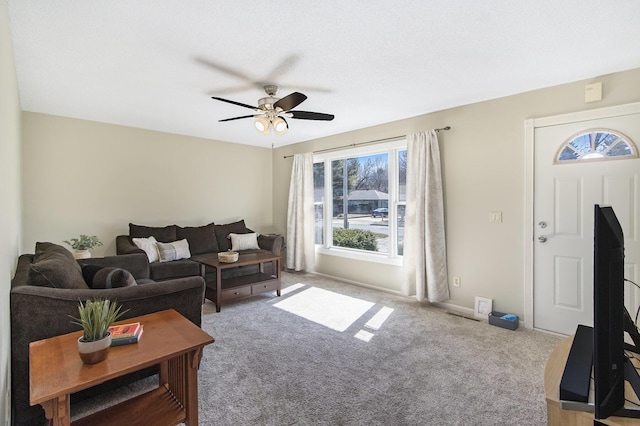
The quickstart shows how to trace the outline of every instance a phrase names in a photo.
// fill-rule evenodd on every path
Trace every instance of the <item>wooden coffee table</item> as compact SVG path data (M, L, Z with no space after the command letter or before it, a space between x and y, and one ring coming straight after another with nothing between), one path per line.
M199 259L201 275L205 277L206 265L216 269L216 279L215 288L211 282L207 284L205 292L205 297L210 300L215 301L216 307L216 311L220 313L222 301L226 301L271 291L276 291L277 295L281 296L280 257L269 253L253 253L249 254L240 254L238 261L231 263L226 263L218 261L217 254L207 258ZM222 279L222 270L232 268L236 268L242 266L255 265L259 265L259 272L242 276L226 278ZM264 263L273 262L275 275L264 273Z
M174 310L168 310L125 320L120 323L139 321L145 328L140 343L111 347L106 361L91 365L83 364L78 354L77 341L82 332L76 332L30 343L29 351L30 355L30 405L40 404L53 425L70 425L70 394L86 389L111 379L155 365L160 364L159 387L137 397L74 421L72 425L122 425L131 424L174 425L184 422L190 426L198 424L198 396L197 373L204 346L213 343L214 339L200 328Z

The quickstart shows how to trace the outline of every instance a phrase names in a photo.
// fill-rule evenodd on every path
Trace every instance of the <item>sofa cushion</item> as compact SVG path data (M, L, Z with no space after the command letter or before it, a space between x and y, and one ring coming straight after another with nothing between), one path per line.
M198 263L188 259L181 259L176 261L150 264L150 268L151 278L156 281L160 281L169 279L194 276L200 276L200 266Z
M243 234L250 232L246 227L244 220L241 220L236 222L227 224L219 225L214 225L215 232L218 245L219 251L227 251L231 249L231 242L228 238L230 233Z
M74 268L81 270L80 266L75 260L73 254L69 250L62 246L54 243L48 242L36 242L35 248L35 252L33 262L50 258L52 255L57 254L65 258L70 261Z
M156 238L152 236L147 238L132 238L132 242L133 242L135 246L143 250L146 254L150 263L157 262L159 261L159 255Z
M182 259L187 259L191 257L191 254L189 248L189 242L185 239L180 240L169 243L165 243L157 242L158 253L160 262L168 262L177 260Z
M88 287L83 279L80 266L69 251L63 247L52 243L44 243L38 242L36 245L36 252L34 256L34 260L29 267L29 280L32 285L57 288L74 289L87 289Z
M115 267L107 267L91 264L82 266L82 274L85 281L90 288L97 289L103 289L125 287L137 285L136 280L130 272L124 269Z
M256 250L260 249L257 239L258 235L257 233L250 233L242 234L230 233L229 238L231 241L232 248L230 248L234 251L249 250Z
M186 239L189 244L189 248L191 255L194 255L206 253L216 253L220 251L218 245L215 232L214 224L213 222L207 225L196 227L184 227L176 226L176 240Z
M170 225L163 227L152 227L137 225L130 223L129 226L129 236L132 238L147 238L153 236L157 241L164 242L171 242L176 240L176 225Z

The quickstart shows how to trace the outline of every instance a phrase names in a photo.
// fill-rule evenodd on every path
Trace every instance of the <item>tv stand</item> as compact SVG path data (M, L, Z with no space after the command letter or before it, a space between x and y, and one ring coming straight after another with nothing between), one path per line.
M594 414L591 412L567 410L561 408L559 395L560 383L561 379L573 340L572 335L561 342L551 354L546 365L544 379L545 398L547 403L547 411L548 425L552 426L589 425L594 425ZM603 424L615 426L640 426L640 418L632 418L629 413L624 413L627 417L612 416L606 419L599 421ZM640 405L640 401L631 388L632 384L627 390L626 398ZM634 365L640 367L640 359L635 358L628 364L633 368Z
M638 363L635 357L631 359L626 359L624 369L625 367L624 376L625 380L630 384L636 396L640 394L640 376L636 368L633 363L632 359ZM640 419L640 407L630 408L624 407L616 412L616 416L633 418ZM625 389L625 398L629 392Z

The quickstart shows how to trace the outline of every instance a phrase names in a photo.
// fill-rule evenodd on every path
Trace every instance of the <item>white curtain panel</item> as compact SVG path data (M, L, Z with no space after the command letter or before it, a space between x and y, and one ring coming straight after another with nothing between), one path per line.
M298 271L313 271L315 257L314 214L313 157L312 153L294 155L289 194L287 223L286 256L286 268Z
M444 212L440 158L437 133L433 131L416 133L407 136L407 166L405 230L403 258L404 268L404 280L402 284L402 293L407 296L415 296L418 301L440 302L449 299L444 220Z

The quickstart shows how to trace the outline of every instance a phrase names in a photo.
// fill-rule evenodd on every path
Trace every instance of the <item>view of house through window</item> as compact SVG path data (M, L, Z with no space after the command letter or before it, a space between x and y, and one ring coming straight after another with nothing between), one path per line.
M340 157L317 156L314 165L315 243L326 248L334 247L383 254L389 257L401 256L404 231L405 191L406 175L406 147L396 145L382 152L379 147L370 152L360 149L356 152L342 151Z

